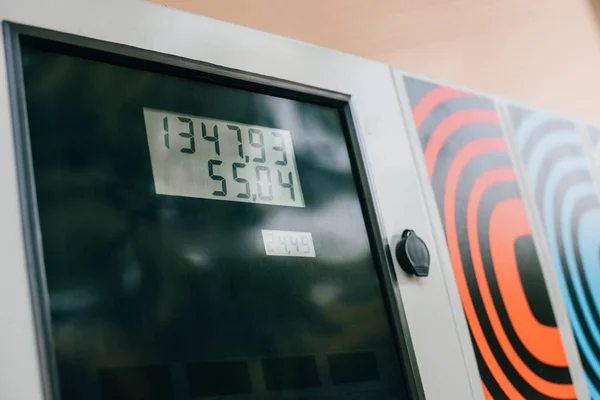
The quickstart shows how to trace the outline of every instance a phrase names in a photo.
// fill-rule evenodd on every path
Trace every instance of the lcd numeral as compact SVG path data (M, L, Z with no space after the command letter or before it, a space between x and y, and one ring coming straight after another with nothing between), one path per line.
M288 172L288 182L284 182L282 173L278 169L278 177L279 185L282 187L290 190L290 196L293 201L295 201L295 195L293 181L293 177L292 172Z
M256 166L256 174L258 194L261 200L266 200L271 201L273 198L273 189L271 181L271 172L269 168L265 166ZM266 177L268 188L268 195L264 195L263 178L263 177L267 176ZM262 175L261 172L265 172Z
M241 159L246 161L245 159L243 143L241 130L238 126L234 125L227 125L227 127L231 130L235 131L238 143L238 154L240 158Z
M206 125L203 123L201 123L202 135L203 138L207 141L214 143L214 149L216 154L220 156L219 134L217 124L214 124L213 132L213 136L208 135L207 132Z
M246 167L246 164L240 163L233 163L232 167L234 180L237 182L245 185L245 192L241 192L237 194L238 199L239 198L246 199L250 198L251 194L250 188L250 184L248 180L244 178L239 177L238 174L238 169L242 169Z
M279 146L274 146L273 149L277 151L281 151L282 153L282 159L275 162L275 164L285 166L287 166L288 162L287 158L287 154L285 145L285 141L281 134L282 133L275 132L271 132L274 137L279 139L281 141L281 145Z
M183 122L188 124L188 132L183 132L179 133L179 136L189 139L189 147L180 149L181 153L194 154L195 152L195 141L194 126L192 121L190 118L182 117L178 117L179 121Z
M264 146L264 139L263 134L261 130L251 128L249 131L249 141L251 146L255 148L260 149L261 157L254 157L253 160L254 162L263 163L266 161L266 154ZM258 136L258 143L256 140Z
M216 196L223 197L227 196L227 187L225 178L222 176L214 174L214 167L222 164L222 161L218 160L208 160L208 172L211 179L216 181L221 182L222 190L220 191L213 191L212 195Z

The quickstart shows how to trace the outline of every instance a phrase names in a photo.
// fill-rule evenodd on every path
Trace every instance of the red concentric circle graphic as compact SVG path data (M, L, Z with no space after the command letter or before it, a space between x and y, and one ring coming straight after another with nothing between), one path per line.
M576 397L560 335L550 303L533 240L526 209L520 194L497 112L492 101L466 92L406 77L405 83L413 111L413 120L419 136L427 169L444 229L454 272L475 350L486 399L572 399Z

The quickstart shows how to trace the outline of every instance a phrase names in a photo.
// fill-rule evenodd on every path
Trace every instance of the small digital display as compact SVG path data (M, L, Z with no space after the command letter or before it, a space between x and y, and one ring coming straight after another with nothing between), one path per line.
M160 194L190 197L297 207L305 207L302 190L300 184L290 132L285 130L249 125L145 108L144 115L156 192Z
M263 228L262 233L263 241L265 249L265 254L272 256L299 257L316 257L312 234L309 232L283 231L275 230L264 230Z

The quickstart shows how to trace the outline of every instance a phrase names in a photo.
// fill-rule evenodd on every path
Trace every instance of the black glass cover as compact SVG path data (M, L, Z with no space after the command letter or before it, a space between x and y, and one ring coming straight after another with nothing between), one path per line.
M349 150L344 118L341 108L255 92L215 82L206 77L191 79L151 68L133 67L111 60L64 53L28 43L21 48L24 85L47 289L49 295L54 351L62 400L184 400L205 398L234 399L405 399L404 381L369 238ZM290 131L306 207L292 207L162 195L156 193L143 112L147 108ZM317 257L266 256L261 230L311 232Z

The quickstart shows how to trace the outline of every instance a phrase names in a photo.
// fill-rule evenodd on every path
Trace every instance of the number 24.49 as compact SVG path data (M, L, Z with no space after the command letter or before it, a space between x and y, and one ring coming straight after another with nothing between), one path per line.
M310 253L310 239L306 236L302 236L299 241L298 237L292 235L288 236L274 235L271 233L266 236L265 241L267 248L270 253L278 253L281 251L277 251L276 247L278 247L286 254L291 254L293 251L297 254L302 253L306 254Z

